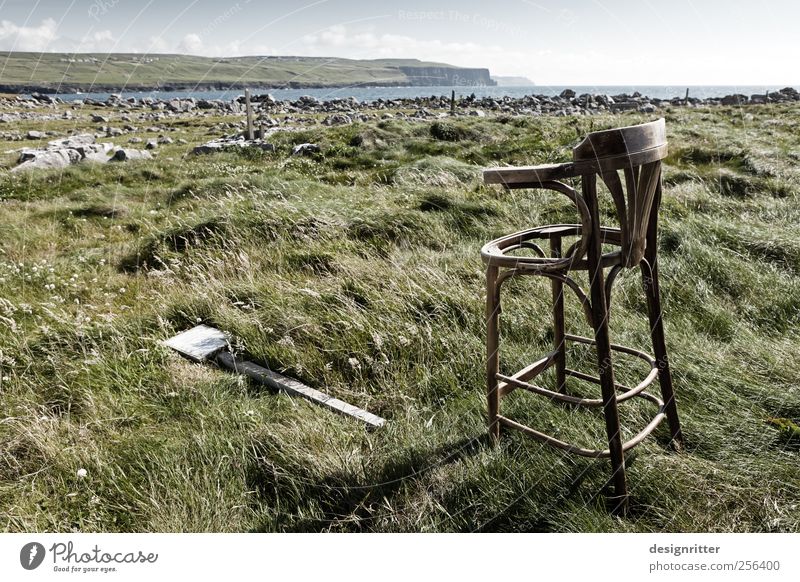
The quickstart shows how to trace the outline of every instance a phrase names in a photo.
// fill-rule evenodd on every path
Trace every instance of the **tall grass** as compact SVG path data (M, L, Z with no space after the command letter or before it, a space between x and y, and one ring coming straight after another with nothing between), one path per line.
M568 456L517 434L508 434L496 449L485 443L483 269L477 250L494 236L533 224L573 220L568 204L538 192L502 193L480 185L479 170L483 165L540 163L566 159L578 136L595 129L639 122L637 115L585 119L499 118L452 120L437 125L390 120L275 135L276 152L185 156L185 146L168 146L151 162L0 177L0 484L0 523L6 531L792 531L800 529L800 480L796 426L800 421L800 215L798 208L798 108L769 106L744 109L682 110L666 114L672 153L666 168L660 251L667 337L689 452L671 453L663 426L629 457L633 512L625 519L610 517L602 503L609 471L605 463ZM200 321L230 331L240 353L389 419L385 428L375 432L305 402L278 395L213 368L187 362L159 345L160 341ZM549 345L549 288L539 280L510 285L503 312L503 365L507 372L530 361ZM507 402L509 415L588 446L603 443L603 424L596 414L570 411L516 392ZM646 312L636 272L621 275L614 288L613 341L648 348ZM624 405L625 427L641 426L652 412L645 404ZM297 140L318 142L323 150L316 158L288 157ZM568 324L574 332L586 333L577 303L568 298ZM204 140L207 121L179 129L192 144ZM634 361L620 359L621 378L630 382L641 370ZM570 355L591 370L592 353L578 350Z

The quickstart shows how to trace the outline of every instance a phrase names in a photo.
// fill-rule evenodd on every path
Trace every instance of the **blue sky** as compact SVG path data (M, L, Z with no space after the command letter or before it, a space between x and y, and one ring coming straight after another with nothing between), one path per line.
M373 0L361 3L347 0L239 1L183 0L0 0L0 50L180 53L214 56L289 54L357 58L404 57L489 68L494 75L524 75L539 84L611 85L615 84L740 85L800 84L800 44L797 40L797 27L800 22L800 3L786 0L756 2L712 0L497 0L493 2L472 0Z

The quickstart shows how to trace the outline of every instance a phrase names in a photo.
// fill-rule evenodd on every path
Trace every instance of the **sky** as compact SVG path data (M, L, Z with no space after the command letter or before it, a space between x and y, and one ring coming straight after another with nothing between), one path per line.
M463 66L488 68L493 75L524 76L541 85L800 85L800 43L797 39L800 5L796 0L764 0L760 2L737 0L424 0L371 0L362 3L349 0L169 0L0 0L0 50L47 52L106 52L177 53L210 56L276 55L330 56L363 59L392 57L421 59Z

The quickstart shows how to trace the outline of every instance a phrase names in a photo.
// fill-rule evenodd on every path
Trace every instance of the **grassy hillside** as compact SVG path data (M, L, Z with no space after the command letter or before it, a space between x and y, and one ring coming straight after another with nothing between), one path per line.
M0 85L9 90L16 86L28 86L80 88L86 91L92 88L149 88L173 86L185 87L204 86L235 86L252 85L270 87L295 86L403 85L421 83L400 68L421 69L432 67L447 70L459 70L451 65L424 62L411 59L356 60L333 58L295 57L257 57L211 58L183 55L87 54L0 52L0 61L4 66ZM459 72L461 78L469 78L468 72Z
M565 198L528 191L500 192L479 184L482 165L568 160L570 147L589 130L644 121L639 114L586 118L471 118L446 122L449 128L392 120L275 134L276 152L186 156L188 145L165 145L156 160L23 175L0 174L0 453L0 529L8 531L800 531L800 189L800 108L772 106L667 112L671 153L667 163L660 252L667 336L688 452L672 454L665 425L628 456L633 512L625 519L610 517L603 505L607 463L569 456L513 432L495 449L485 444L484 353L484 270L478 254L482 243L502 233L532 224L573 220ZM232 332L250 357L387 418L386 428L369 434L357 423L171 354L157 342L201 321ZM503 312L505 369L514 370L547 348L550 292L545 281L516 281ZM605 429L596 411L575 413L537 398L514 394L508 414L588 446L602 442ZM647 348L647 320L637 271L616 281L611 341ZM171 135L198 144L221 118L174 120ZM626 427L640 426L652 412L648 404L626 403L622 408ZM80 130L77 120L20 124L20 129ZM289 157L293 143L318 142L323 152L313 157ZM568 327L587 334L577 303L568 298ZM576 352L586 369L591 369L591 354Z

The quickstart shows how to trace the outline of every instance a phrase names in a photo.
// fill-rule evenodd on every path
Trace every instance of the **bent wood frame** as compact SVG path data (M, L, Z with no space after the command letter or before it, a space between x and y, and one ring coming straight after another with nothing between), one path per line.
M623 514L629 509L624 454L648 437L666 417L675 448L683 445L665 343L658 282L657 249L657 220L661 197L661 160L668 155L664 119L652 123L591 133L573 151L573 162L542 166L486 169L483 174L486 184L502 184L506 189L533 188L552 190L568 197L577 207L582 223L539 226L504 236L485 244L480 253L487 268L487 357L486 372L490 439L498 441L501 427L516 429L547 444L584 457L611 459L613 488L612 511ZM527 275L545 276L552 282L554 350L512 375L499 373L499 321L502 285L509 278ZM565 442L500 414L500 401L518 388L570 405L602 408L605 421L608 448L587 448ZM654 356L610 342L608 324L613 282L623 269L639 266L647 302ZM658 407L650 422L628 441L622 442L617 405L637 396ZM614 379L612 352L624 352L644 360L651 367L646 377L633 388L620 385ZM563 293L564 285L577 294L594 334L593 339L565 333ZM597 377L567 368L565 344L570 340L595 346L597 354ZM598 175L611 193L620 228L600 226L597 190ZM601 385L601 398L582 398L566 394L566 381L569 376ZM534 378L555 365L558 391L531 384ZM588 271L589 293L584 292L569 272ZM563 236L580 236L579 240L562 253ZM658 377L661 398L644 390ZM510 253L522 248L531 249L536 256L515 256ZM580 192L560 180L580 178ZM549 240L549 257L535 240ZM619 249L602 253L603 243Z

